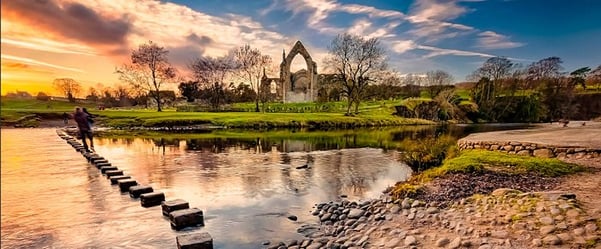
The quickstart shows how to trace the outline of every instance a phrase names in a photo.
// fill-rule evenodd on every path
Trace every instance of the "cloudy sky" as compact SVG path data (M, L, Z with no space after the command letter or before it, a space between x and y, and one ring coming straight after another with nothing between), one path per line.
M365 0L236 0L229 1L211 0L188 1L120 0L84 0L74 1L52 0L12 0L1 2L1 73L2 94L19 89L35 92L42 90L52 92L51 83L53 79L69 77L83 83L86 88L100 83L108 87L119 82L114 69L128 60L130 52L140 44L151 40L170 50L170 61L184 74L189 60L202 55L221 56L231 49L247 43L272 56L276 64L280 63L282 49L289 50L297 39L303 42L320 68L329 44L336 34L347 32L367 37L378 37L388 51L390 68L402 73L418 73L440 69L449 72L460 82L486 59L495 56L505 56L525 65L546 57L557 56L563 59L565 71L570 71L584 66L595 67L601 63L601 22L598 15L601 11L601 1L595 0Z

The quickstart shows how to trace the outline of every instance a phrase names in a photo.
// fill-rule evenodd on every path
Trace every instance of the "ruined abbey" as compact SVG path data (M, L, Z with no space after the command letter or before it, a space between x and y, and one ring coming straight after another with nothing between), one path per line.
M317 100L317 95L320 85L318 81L317 65L301 42L297 41L287 55L285 51L283 52L282 61L280 65L280 74L279 78L270 78L264 73L261 82L262 86L268 85L269 86L275 85L276 93L278 100L286 103L297 102L309 102ZM304 59L306 63L307 69L302 69L296 72L290 72L291 64L294 58L299 53Z

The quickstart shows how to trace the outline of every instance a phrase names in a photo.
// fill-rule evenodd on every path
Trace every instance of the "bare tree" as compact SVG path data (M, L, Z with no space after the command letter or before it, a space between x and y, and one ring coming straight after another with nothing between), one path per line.
M210 91L209 100L213 108L218 108L225 100L225 89L226 87L225 80L228 76L231 73L236 69L233 57L231 56L225 56L221 57L201 57L194 60L189 66L193 73L198 83L206 89Z
M446 88L444 87L451 85L453 81L453 77L448 72L440 70L435 70L437 71L430 71L426 73L426 85L431 98L435 97L441 92Z
M358 113L359 105L366 87L374 78L374 73L384 70L387 68L385 51L377 38L366 39L360 36L348 34L340 34L334 38L329 48L329 55L325 60L326 67L328 67L334 71L341 82L343 86L343 92L347 97L348 105L346 115L351 115L351 108L354 103L355 109L355 114Z
M175 78L175 68L171 66L167 58L168 50L150 41L148 44L141 44L137 50L132 51L131 58L131 64L125 65L115 71L120 75L120 80L121 80L129 84L134 88L142 89L148 92L157 103L157 111L162 111L161 104L161 95L160 93L164 83L168 83L168 81Z
M93 101L97 101L99 98L99 92L93 87L89 87L88 94L86 97L87 100Z
M59 91L64 94L65 97L68 98L69 102L75 102L75 96L80 93L81 89L81 87L80 83L79 83L73 79L69 78L58 78L53 81L53 86Z
M255 111L259 112L260 83L263 71L263 69L269 66L272 62L271 56L263 55L258 49L250 47L247 43L246 45L242 46L231 51L233 57L233 61L236 69L235 72L250 85L252 90L256 92L255 101Z
M424 83L424 80L425 76L413 74L408 74L403 77L402 82L402 86L403 84L404 91L407 97L419 97L420 95L421 88Z
M564 68L560 65L564 62L558 57L547 57L549 58L542 59L529 65L527 69L528 79L532 81L536 81L559 77L562 75L561 71Z
M113 95L116 101L118 101L119 106L126 106L130 105L131 94L130 90L127 86L123 85L116 85L114 89L114 95Z

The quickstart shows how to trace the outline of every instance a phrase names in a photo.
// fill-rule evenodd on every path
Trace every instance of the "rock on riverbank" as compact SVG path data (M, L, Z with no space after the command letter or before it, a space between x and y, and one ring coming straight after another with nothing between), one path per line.
M601 221L590 217L586 212L579 207L574 195L564 192L531 192L525 193L510 189L498 189L489 195L477 195L459 200L446 208L440 208L437 202L425 202L408 198L394 201L388 197L360 202L345 201L316 204L312 214L319 218L319 224L301 226L297 231L306 236L305 240L284 242L270 241L266 248L477 248L481 249L492 248L586 248L599 242Z

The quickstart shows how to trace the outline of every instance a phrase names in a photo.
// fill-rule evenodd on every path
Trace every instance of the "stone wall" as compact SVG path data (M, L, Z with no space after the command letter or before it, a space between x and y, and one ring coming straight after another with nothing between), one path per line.
M458 144L460 150L473 149L481 149L505 152L509 154L525 155L546 158L555 158L553 157L562 158L586 158L601 157L601 149L577 147L569 147L555 146L531 143L519 142L511 141L513 142L501 141L472 141L464 139L459 139Z

